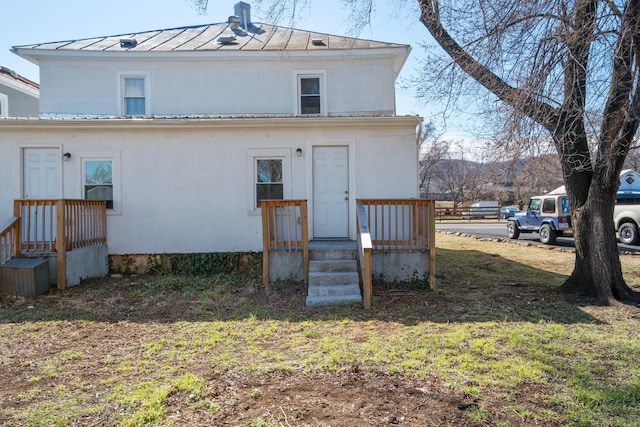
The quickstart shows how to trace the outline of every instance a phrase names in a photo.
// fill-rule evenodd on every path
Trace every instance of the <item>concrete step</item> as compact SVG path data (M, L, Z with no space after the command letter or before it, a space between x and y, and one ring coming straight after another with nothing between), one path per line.
M340 249L315 249L309 251L309 256L310 260L356 260L356 250Z
M349 259L344 260L340 259L338 260L310 260L309 265L309 269L310 273L323 272L357 272L357 261Z
M357 303L362 303L362 298L359 294L357 295L342 295L334 296L336 295L326 296L308 296L306 300L306 306L318 306L341 305Z
M355 284L335 285L309 285L308 292L308 296L341 296L356 295L360 296L360 287L356 282Z
M310 251L308 295L306 301L307 306L331 305L357 303L362 301L359 284L359 279L357 269L356 253L353 249L343 248L318 248Z
M328 272L309 272L309 285L345 285L355 283L359 283L359 278L357 272Z

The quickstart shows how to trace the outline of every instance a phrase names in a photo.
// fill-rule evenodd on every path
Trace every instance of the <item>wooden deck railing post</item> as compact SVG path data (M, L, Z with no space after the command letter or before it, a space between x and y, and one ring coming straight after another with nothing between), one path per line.
M19 219L16 226L14 238L13 255L14 258L19 258L22 250L22 224L21 209L21 205L18 200L14 200L14 217L18 217Z
M270 224L269 217L269 208L268 204L263 202L262 205L262 218L263 240L263 285L266 289L269 284L269 255L271 234L269 228Z
M372 241L370 233L370 225L371 219L368 214L368 207L357 202L356 207L357 243L357 262L358 266L359 280L362 285L363 291L363 304L365 309L370 309L372 302L372 264L371 260L372 252Z
M309 285L309 247L308 224L307 202L305 199L300 205L302 243L303 261L304 281L305 285Z
M430 266L429 271L429 284L432 291L437 289L435 265L436 257L436 248L435 215L435 200L430 200L426 207L428 212L425 227L428 227L428 241Z
M372 299L372 273L371 248L364 248L364 268L363 287L364 309L371 309Z
M66 247L67 249L65 230L66 232L65 221L65 200L56 200L56 241L57 263L57 289L66 289Z

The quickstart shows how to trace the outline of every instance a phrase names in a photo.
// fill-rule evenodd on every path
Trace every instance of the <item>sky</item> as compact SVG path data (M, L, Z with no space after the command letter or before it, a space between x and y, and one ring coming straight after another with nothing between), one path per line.
M126 33L212 23L225 22L229 15L233 15L235 0L209 0L209 6L205 14L199 14L189 0L112 0L106 1L84 0L0 0L0 42L0 65L8 66L19 74L34 81L39 82L38 67L9 51L12 46L122 34ZM411 78L416 76L423 50L421 44L434 44L426 29L418 20L419 13L416 2L408 2L403 11L394 10L394 2L378 0L372 15L372 23L359 34L359 38L412 45L412 52L397 81L396 90L397 115L411 114L423 116L426 122L434 121L445 139L458 140L470 138L464 124L468 118L459 117L448 120L446 126L439 123L439 107L426 105L416 98L416 89L405 85ZM340 0L311 0L311 5L299 14L292 26L299 29L344 36L353 36L353 25L348 21L349 11L345 10ZM273 22L261 15L257 7L252 7L252 21L288 26L290 22Z

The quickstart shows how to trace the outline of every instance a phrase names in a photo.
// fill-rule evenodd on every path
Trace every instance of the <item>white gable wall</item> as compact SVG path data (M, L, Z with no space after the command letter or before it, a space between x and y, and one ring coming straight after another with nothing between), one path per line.
M39 108L38 103L39 91L35 87L29 86L13 79L0 73L0 110L1 108L0 117L37 117Z
M40 112L44 115L116 116L120 114L119 84L122 73L145 73L149 79L150 115L291 115L296 111L297 89L297 74L312 71L322 71L326 76L326 98L328 115L389 115L395 112L394 66L392 54L356 57L357 53L346 52L338 57L320 58L312 55L292 58L284 54L244 58L225 56L220 58L183 56L178 53L166 58L136 56L127 58L123 56L67 57L45 57L40 59L41 88Z
M388 117L383 118L305 119L239 119L192 121L127 120L33 121L0 123L0 221L2 225L12 216L12 200L21 197L21 149L29 147L59 147L61 153L71 153L70 160L60 160L63 178L63 198L83 198L81 168L82 158L107 157L117 159L114 168L114 183L118 184L115 209L108 216L108 251L114 254L231 251L260 251L262 246L261 212L252 209L253 176L251 155L258 153L273 153L284 156L285 198L306 199L313 204L312 162L310 158L314 146L338 145L349 147L350 171L350 213L355 212L355 198L417 198L417 152L415 130L419 117ZM350 237L355 239L355 218L350 216ZM310 207L310 227L313 231L313 215ZM296 148L302 148L302 156L296 156Z

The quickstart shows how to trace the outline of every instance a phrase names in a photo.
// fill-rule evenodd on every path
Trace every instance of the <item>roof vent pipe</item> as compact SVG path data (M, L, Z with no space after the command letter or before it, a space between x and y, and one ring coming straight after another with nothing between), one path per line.
M251 25L251 18L250 14L251 6L247 3L243 2L239 2L235 4L234 9L235 15L239 17L240 21L240 26L247 30Z
M232 30L237 30L239 27L240 19L238 16L232 15L233 16L229 16L228 21L229 25Z
M120 46L123 47L127 48L130 47L135 47L137 44L137 42L135 38L131 38L123 37L125 38L120 38Z

